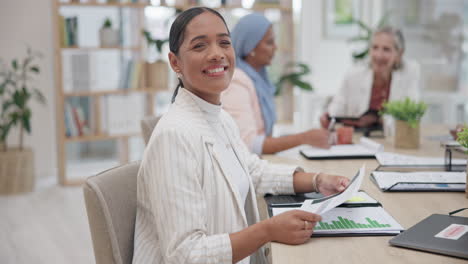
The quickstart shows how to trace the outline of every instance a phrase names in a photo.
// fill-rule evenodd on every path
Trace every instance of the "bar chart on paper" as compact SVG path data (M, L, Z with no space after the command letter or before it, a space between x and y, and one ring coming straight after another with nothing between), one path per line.
M340 207L336 207L322 215L322 221L317 223L315 227L313 236L328 235L353 234L398 234L404 229L398 222L381 207L356 207L352 208ZM275 215L296 208L273 208L273 215Z
M317 223L315 230L315 234L351 233L398 233L404 228L397 222L381 207L372 207L344 208L338 207L322 215L322 221Z

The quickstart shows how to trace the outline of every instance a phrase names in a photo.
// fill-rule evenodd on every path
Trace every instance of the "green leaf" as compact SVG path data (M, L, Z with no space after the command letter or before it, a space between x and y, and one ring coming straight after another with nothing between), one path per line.
M296 86L304 90L311 91L313 90L313 87L307 82L301 80L302 76L304 76L310 73L310 69L308 65L303 63L289 63L285 65L289 68L291 69L286 71L287 73L283 74L276 83L276 88L275 95L279 95L281 93L282 87L285 82L288 82L295 86Z
M38 66L33 66L29 68L31 69L30 70L31 72L40 73L40 70Z
M461 131L457 133L457 142L459 142L463 147L468 148L468 126L465 126ZM466 154L468 154L467 152Z
M45 105L46 103L46 99L42 93L37 89L33 89L33 95L40 103Z
M348 39L348 42L355 42L364 41L368 42L370 41L370 37L369 36L365 36L361 35L362 36L351 37L353 38Z
M366 58L366 56L367 56L369 52L369 48L366 48L364 51L356 53L352 53L354 54L352 55L354 59L359 60Z
M364 30L368 33L370 34L372 33L372 29L361 20L355 20L356 23Z
M313 89L311 85L309 84L310 83L304 82L298 79L294 79L292 82L294 85L299 87L304 90L309 91L313 91Z
M16 59L15 58L12 62L12 66L14 70L17 70L18 68L18 63Z
M383 110L380 111L380 114L388 114L394 117L395 119L407 122L411 127L416 127L419 123L427 108L427 105L423 102L419 102L412 101L408 96L403 100L398 100L387 102L383 104Z
M31 110L27 108L21 117L21 121L23 126L27 133L31 133L30 119L31 117Z
M168 39L164 39L162 40L155 40L156 48L159 54L162 53L162 48L165 43L169 41Z

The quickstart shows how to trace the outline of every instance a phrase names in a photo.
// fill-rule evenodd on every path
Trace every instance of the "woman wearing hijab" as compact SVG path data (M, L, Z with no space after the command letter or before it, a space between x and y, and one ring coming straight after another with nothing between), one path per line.
M262 14L254 13L243 17L234 28L232 34L233 45L236 55L236 68L230 85L226 91L222 93L223 108L232 115L239 127L242 139L253 153L260 154L270 154L285 150L303 144L308 144L325 148L329 147L328 142L328 133L325 129L311 130L296 134L278 137L272 137L273 126L276 120L276 114L274 102L275 87L270 81L267 75L266 66L270 65L276 50L272 25Z

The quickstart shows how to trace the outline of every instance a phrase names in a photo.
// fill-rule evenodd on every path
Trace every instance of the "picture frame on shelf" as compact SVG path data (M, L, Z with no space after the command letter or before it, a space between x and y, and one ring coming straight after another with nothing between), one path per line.
M323 0L323 5L324 9L323 16L323 37L326 39L347 39L358 34L360 29L358 25L354 21L362 18L363 8L363 0Z

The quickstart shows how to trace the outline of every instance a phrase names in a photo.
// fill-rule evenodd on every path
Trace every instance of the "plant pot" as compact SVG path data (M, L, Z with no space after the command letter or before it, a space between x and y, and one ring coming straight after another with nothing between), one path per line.
M420 137L419 124L414 128L410 126L409 125L408 123L400 120L395 120L395 131L394 146L397 148L401 148L412 149L419 148L420 142Z
M16 149L10 149L5 152L0 152L0 194L14 194L18 193L29 192L33 190L35 178L34 177L34 159L33 150L26 148L22 150Z
M119 31L111 28L102 28L99 30L99 34L100 42L101 47L115 47L119 46Z
M466 174L467 182L466 184L465 195L468 200L468 164L467 162Z
M164 91L169 89L168 78L169 73L169 69L168 65L165 61L161 60L159 60L153 63L147 63L146 66L146 75L147 87L148 89Z

